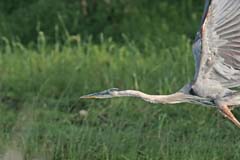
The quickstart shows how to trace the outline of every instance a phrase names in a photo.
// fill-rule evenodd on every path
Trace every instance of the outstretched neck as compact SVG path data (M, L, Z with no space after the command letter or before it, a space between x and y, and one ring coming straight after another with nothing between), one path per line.
M135 97L143 99L145 101L152 103L172 104L173 104L185 102L190 102L189 97L191 95L187 95L183 93L179 92L173 94L167 95L152 95L146 94L142 92L134 90L125 90L121 91L114 91L112 94L113 97Z
M89 94L84 96L79 97L81 98L88 99L103 99L117 97L135 97L143 99L145 101L152 103L172 104L181 103L187 102L188 103L202 104L210 106L214 106L214 104L211 99L188 94L189 93L185 89L181 89L180 91L173 94L167 95L150 95L139 91L133 90L120 90L116 88L110 88L112 89L105 90L101 92Z

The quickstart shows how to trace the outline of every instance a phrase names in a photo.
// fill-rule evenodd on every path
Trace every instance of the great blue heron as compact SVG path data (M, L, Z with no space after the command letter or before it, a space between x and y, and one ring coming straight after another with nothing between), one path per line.
M217 108L220 112L237 126L240 127L240 123L231 112L232 109L240 104L240 92L236 91L240 84L240 0L206 0L200 28L196 35L196 37L193 46L193 53L195 61L195 74L194 79L191 83L187 84L180 90L174 94L166 95L149 95L139 91L133 90L120 90L115 88L96 93L91 94L80 97L81 98L95 98L99 99L117 97L137 97L149 102L154 103L173 104L185 102L190 103L197 103Z

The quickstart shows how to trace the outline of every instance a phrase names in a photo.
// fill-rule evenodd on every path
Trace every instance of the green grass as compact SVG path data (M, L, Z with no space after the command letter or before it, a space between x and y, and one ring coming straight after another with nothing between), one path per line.
M29 21L20 27L14 15L23 15L17 10L12 16L11 27L4 27L8 30L4 35L8 37L8 32L15 37L29 37L23 40L24 45L18 40L13 41L1 36L0 47L0 159L7 159L9 155L28 160L36 159L73 160L156 160L239 160L240 156L240 130L220 115L216 109L211 109L200 106L187 104L170 105L150 104L138 99L130 98L103 100L79 100L80 96L93 92L115 87L122 89L136 89L152 94L167 94L177 91L185 84L192 80L194 73L194 62L191 49L191 41L197 28L201 14L202 6L195 5L200 3L192 0L178 1L173 0L149 3L149 1L129 1L125 7L126 13L120 20L116 18L113 25L109 22L104 26L105 21L95 13L98 18L90 28L83 29L76 23L71 31L73 20L67 16L68 20L61 23L59 31L56 24L42 24L51 34L47 32L39 25L37 37L31 32L37 23L33 24ZM37 15L39 10L45 17L45 11L38 7L38 11L32 6ZM17 29L23 35L15 35L13 28ZM18 18L18 22L33 17L33 15L22 19ZM86 36L88 29L95 31ZM240 113L236 108L235 115L239 117ZM34 41L26 46L26 40ZM85 31L73 30L78 27ZM87 115L79 114L87 110ZM80 25L89 27L88 23ZM120 7L121 13L114 13L120 16L122 11ZM82 37L78 35L72 33L80 33ZM76 20L79 17L72 15ZM8 18L1 16L3 20ZM47 21L53 21L48 17ZM86 41L85 36L90 38ZM55 21L56 16L52 16ZM101 25L99 30L99 20ZM99 36L95 36L102 32Z
M190 40L184 36L176 36L176 45L166 49L160 44L149 45L147 41L142 48L128 41L123 44L118 44L109 39L103 39L99 45L90 42L80 42L62 45L56 43L55 46L46 46L41 42L36 50L20 45L22 44L6 45L2 50L0 56L1 89L0 120L0 156L12 150L16 150L26 159L38 158L43 159L69 159L73 160L84 159L120 159L127 160L138 159L149 160L162 159L166 160L173 159L191 160L228 159L239 159L239 130L232 124L223 118L216 110L187 104L171 105L163 105L149 104L140 100L127 98L123 99L103 100L80 100L79 97L84 94L108 88L117 87L124 89L137 89L156 94L167 94L177 90L192 79L194 71ZM82 110L87 110L88 116L82 116L78 113Z

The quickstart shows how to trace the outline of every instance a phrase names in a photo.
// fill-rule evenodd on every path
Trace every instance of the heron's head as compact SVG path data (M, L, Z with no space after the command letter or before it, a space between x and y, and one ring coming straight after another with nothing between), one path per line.
M115 96L117 96L117 92L120 91L118 88L113 88L99 92L86 95L79 97L82 99L102 99L111 98Z

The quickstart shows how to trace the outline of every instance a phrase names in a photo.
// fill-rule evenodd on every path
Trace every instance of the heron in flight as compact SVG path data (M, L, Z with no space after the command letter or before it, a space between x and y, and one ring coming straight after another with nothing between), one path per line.
M143 99L145 101L153 103L171 104L182 103L195 103L209 106L217 109L227 118L240 128L240 123L231 112L232 109L240 104L240 93L237 89L240 85L240 0L205 0L205 5L200 27L199 31L197 32L193 47L193 52L195 63L195 73L193 81L187 84L177 92L169 95L151 95L135 90L120 90L116 88L109 89L101 92L90 94L80 97L81 98L93 98L100 99L118 97L135 97Z

